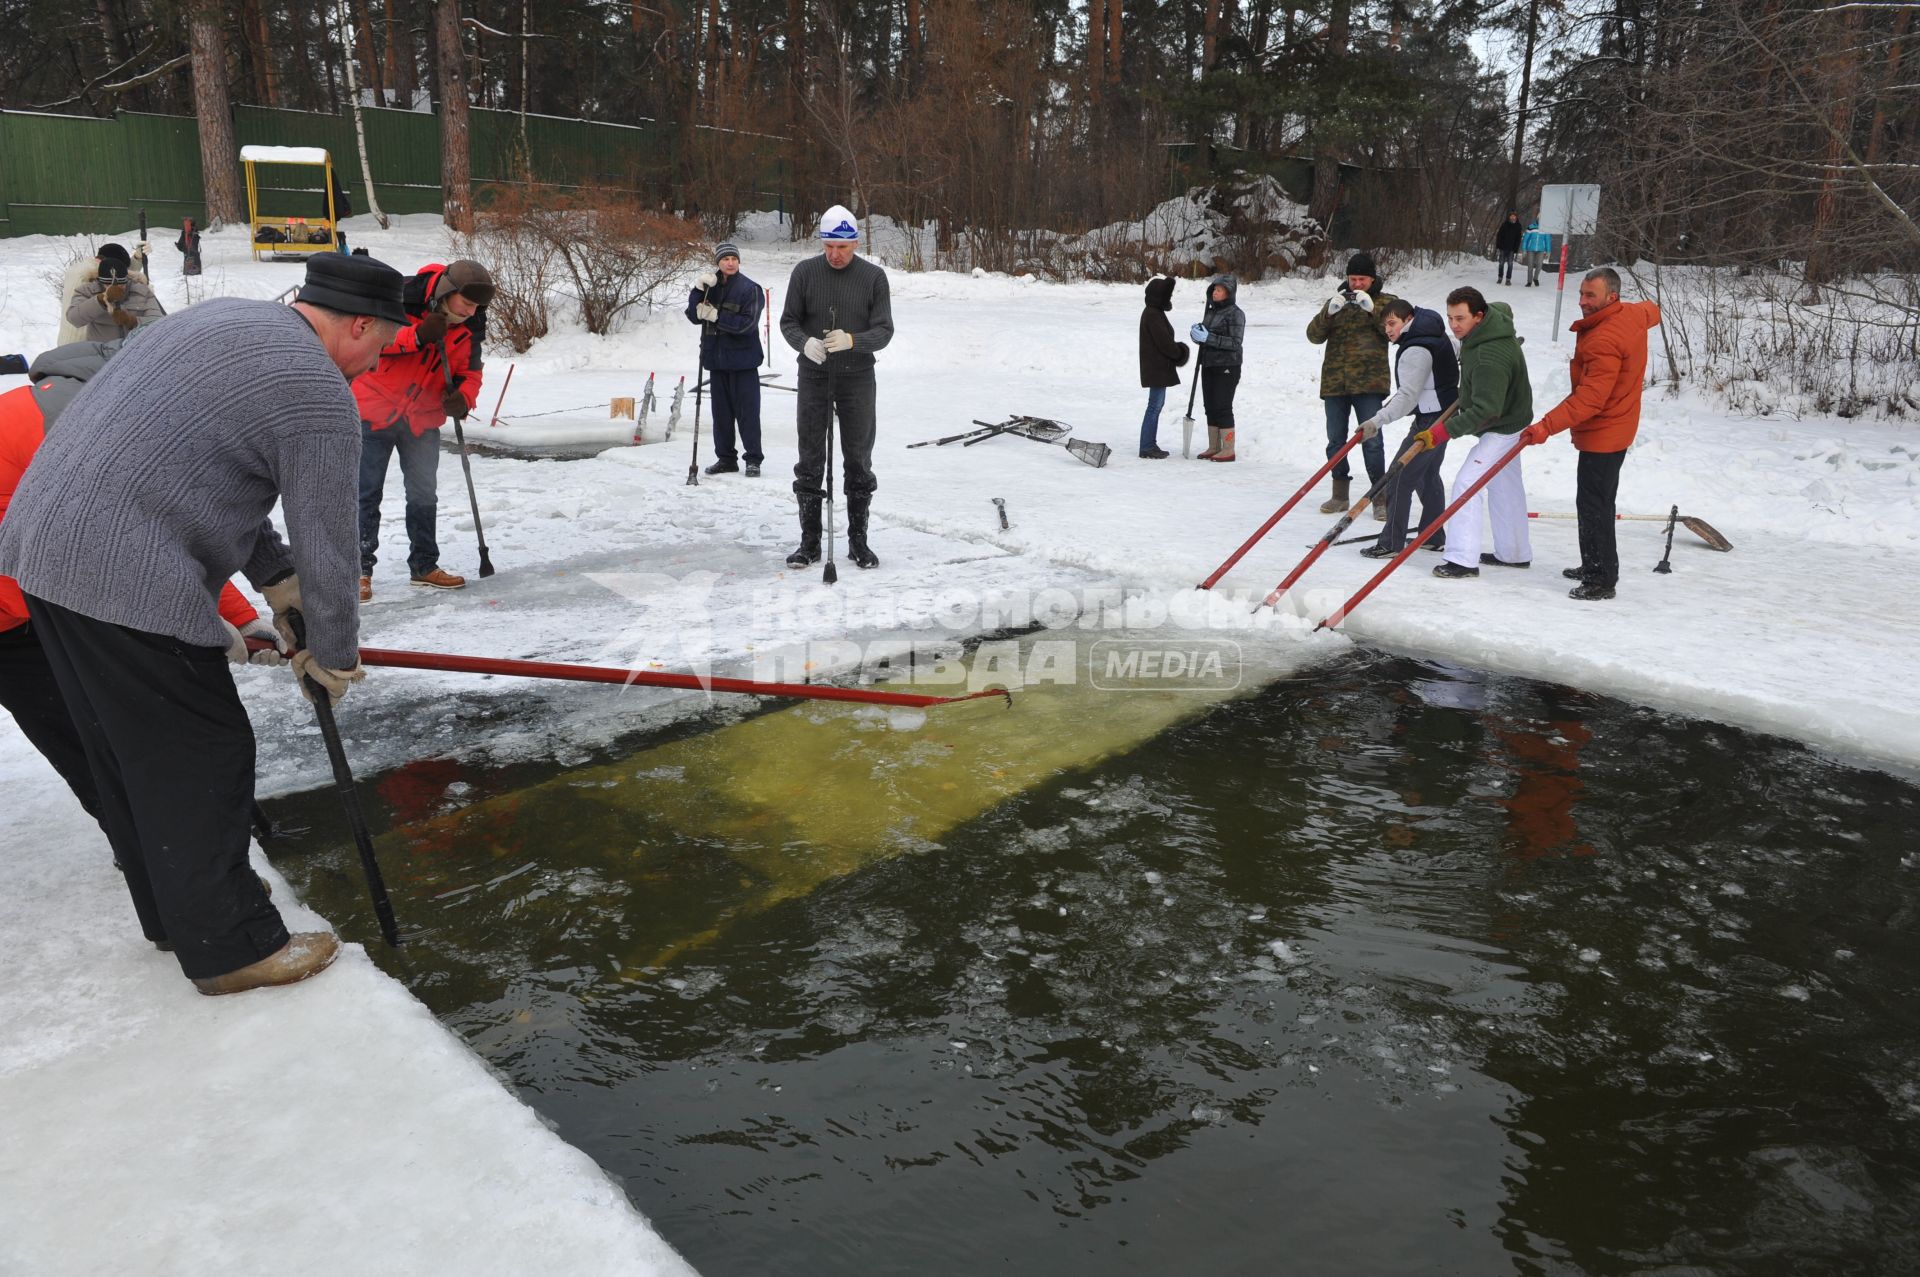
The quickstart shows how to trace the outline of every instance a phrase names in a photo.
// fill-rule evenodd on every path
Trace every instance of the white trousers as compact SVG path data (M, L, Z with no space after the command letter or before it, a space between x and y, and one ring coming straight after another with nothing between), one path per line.
M1445 524L1446 543L1443 557L1450 563L1479 569L1483 519L1491 519L1495 556L1508 563L1530 562L1532 556L1522 467L1525 459L1515 458ZM1502 458L1523 445L1521 433L1499 434L1490 432L1480 435L1454 479L1451 498L1455 500Z

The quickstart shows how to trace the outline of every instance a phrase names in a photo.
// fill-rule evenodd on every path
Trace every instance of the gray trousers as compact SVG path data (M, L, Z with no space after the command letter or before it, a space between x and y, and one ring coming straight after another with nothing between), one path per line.
M832 375L833 406L837 411L834 427L839 439L842 464L842 490L848 498L867 497L878 488L870 460L876 436L876 382L873 368L838 370ZM800 363L796 421L798 437L798 460L794 469L793 491L802 497L823 495L829 411L829 373L802 356Z

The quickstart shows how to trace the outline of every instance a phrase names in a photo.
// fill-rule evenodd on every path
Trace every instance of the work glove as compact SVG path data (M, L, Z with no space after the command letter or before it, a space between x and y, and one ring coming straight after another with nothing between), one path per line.
M1435 425L1417 433L1414 437L1421 442L1425 450L1433 450L1448 441L1451 437L1444 424L1436 423Z
M447 317L441 311L435 310L427 313L415 325L416 341L423 346L438 343L445 339L448 327Z
M1348 300L1343 294L1336 294L1327 301L1326 312L1328 316L1335 316L1348 304Z
M126 310L115 308L110 313L115 324L123 330L130 330L138 324L138 318Z
M271 609L273 629L280 635L282 649L291 651L299 646L287 613L302 610L301 588L297 573L290 573L278 582L261 587L261 594Z
M1375 304L1370 294L1363 292L1354 295L1354 304L1358 305L1364 312L1370 313L1375 309Z
M237 665L279 666L284 658L277 647L278 639L276 631L270 622L257 618L241 629L222 619L229 634L229 642L226 653L228 661ZM276 644L273 648L250 650L247 645L247 639L257 639Z
M110 306L116 305L126 298L128 290L127 285L123 283L116 283L107 287L102 294L103 303Z
M820 338L809 337L803 347L803 354L817 364L825 364L827 356L827 348Z
M717 321L719 314L718 309L710 303L702 302L696 308L696 315L703 322L711 323Z
M1544 443L1550 435L1548 429L1544 422L1536 422L1526 427L1520 432L1524 447Z
M364 668L357 664L343 671L321 666L310 650L303 649L293 655L292 664L301 694L311 703L315 700L307 682L310 678L328 694L330 704L337 704L344 696L351 685L363 680L365 676Z
M717 273L711 269L700 274L697 281L700 287L704 289L710 289L716 285L718 281Z
M835 353L850 350L854 347L854 339L851 334L839 329L834 329L827 334L824 340L824 347L827 351Z
M1364 440L1373 440L1380 432L1380 425L1377 419L1371 417L1360 423L1359 431Z
M1190 339L1197 344L1204 344L1208 341L1210 334L1208 329L1202 324L1195 323L1190 329Z
M456 420L465 421L471 410L463 394L455 387L449 387L441 396L441 405L445 413Z

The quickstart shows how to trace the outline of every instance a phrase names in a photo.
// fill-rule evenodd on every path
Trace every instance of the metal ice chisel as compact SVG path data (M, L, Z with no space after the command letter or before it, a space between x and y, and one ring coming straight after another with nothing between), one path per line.
M999 519L1001 528L1005 530L1010 527L1006 510L1006 504L1004 499L996 497L991 500L998 510Z

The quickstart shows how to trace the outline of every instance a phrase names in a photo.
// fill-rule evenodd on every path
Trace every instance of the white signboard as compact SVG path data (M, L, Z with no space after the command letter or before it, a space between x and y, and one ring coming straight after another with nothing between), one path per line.
M1552 235L1590 235L1596 233L1600 199L1600 186L1596 184L1554 184L1541 187L1539 219L1541 228Z

